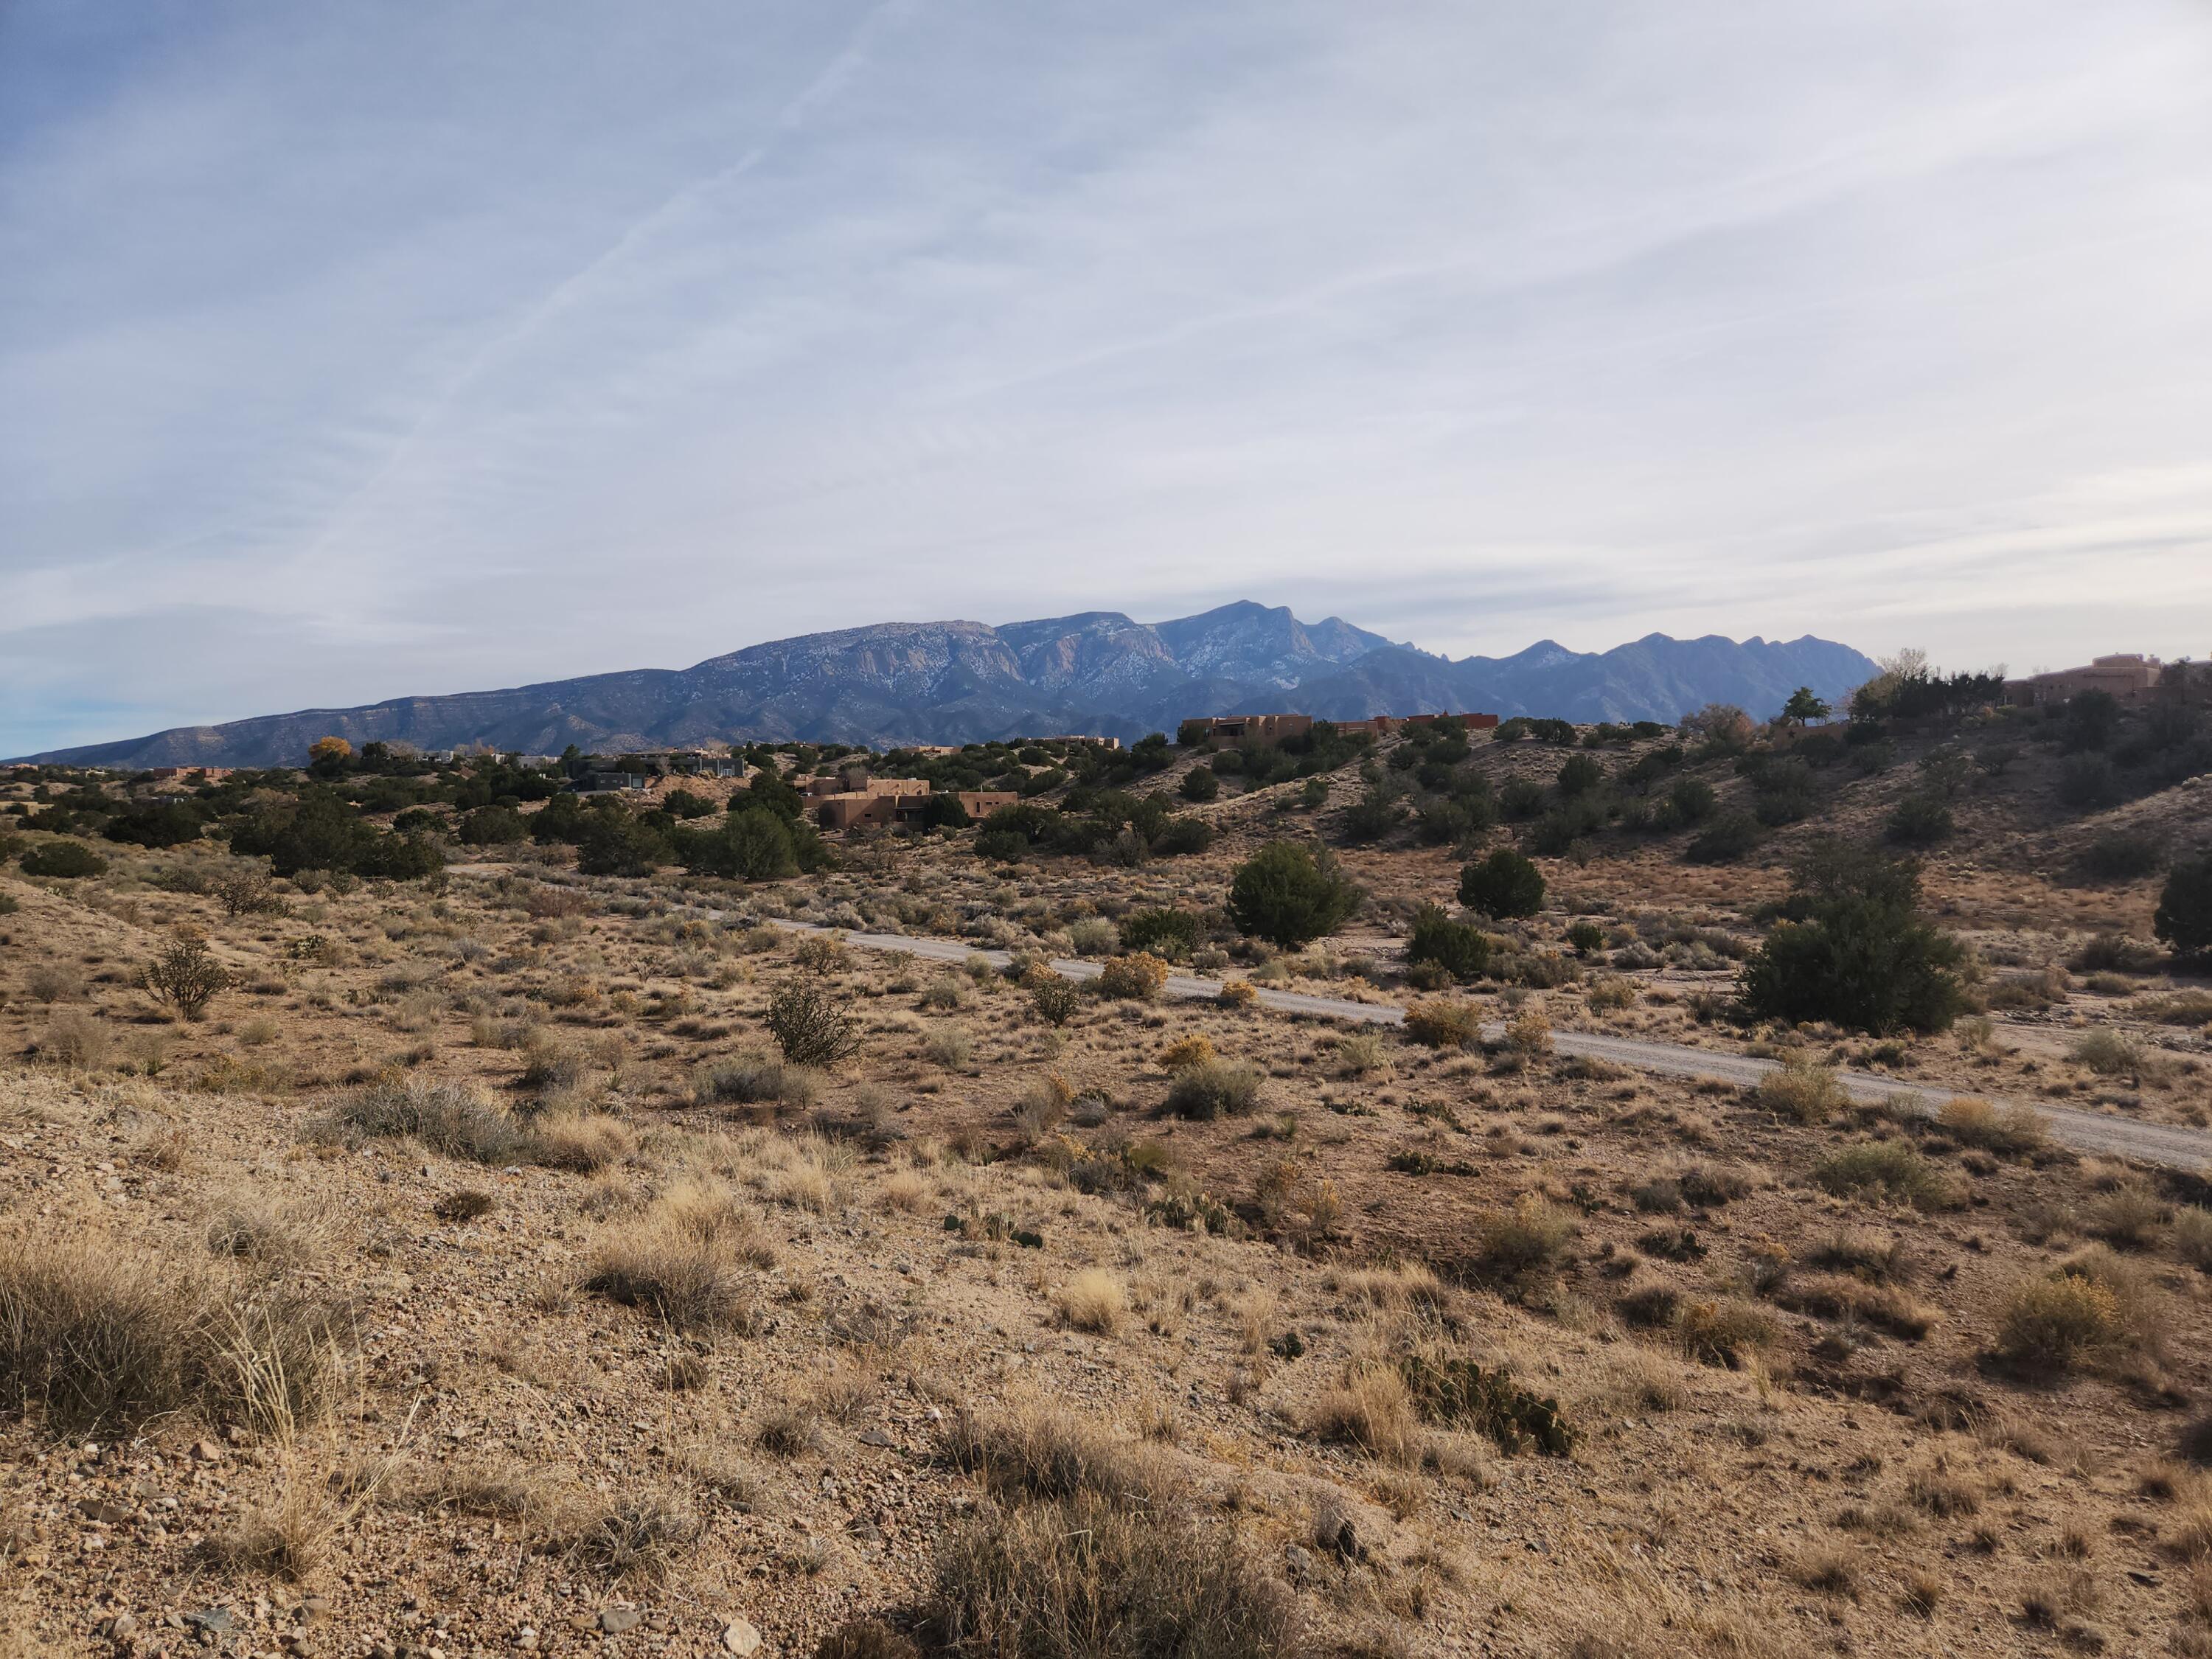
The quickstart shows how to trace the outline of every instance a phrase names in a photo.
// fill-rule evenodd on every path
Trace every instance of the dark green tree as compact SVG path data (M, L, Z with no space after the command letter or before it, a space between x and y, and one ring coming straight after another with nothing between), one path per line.
M2154 920L2154 934L2179 956L2198 960L2212 958L2212 853L2176 863L2169 872Z
M1237 868L1232 880L1226 908L1240 930L1290 950L1332 933L1356 911L1363 896L1358 888L1343 876L1328 854L1297 842L1280 841L1265 846Z
M1948 1029L1961 1009L1963 994L1956 970L1964 953L1958 941L1920 917L1918 866L1910 860L1892 859L1873 849L1828 842L1815 849L1799 870L1784 917L1741 970L1741 987L1745 1003L1754 1014L1792 1023L1826 1021L1875 1035Z
M1499 848L1462 869L1459 886L1460 902L1481 915L1495 918L1534 915L1542 907L1546 889L1543 877L1533 860L1508 848Z
M1410 963L1433 963L1463 982L1478 979L1487 970L1491 951L1491 940L1474 925L1454 921L1441 906L1431 903L1423 905L1415 915L1407 953Z

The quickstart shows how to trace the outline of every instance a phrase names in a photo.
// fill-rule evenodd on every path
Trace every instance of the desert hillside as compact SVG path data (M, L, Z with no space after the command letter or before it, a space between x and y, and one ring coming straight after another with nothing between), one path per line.
M2212 993L2154 920L2205 831L2212 787L2125 723L2094 749L2052 722L1970 713L1858 742L1784 726L1443 732L1289 753L1012 748L874 757L791 746L734 784L661 778L640 799L586 807L489 766L171 781L26 769L4 787L0 961L0 1423L8 1640L21 1653L1145 1656L2212 1654L2212 1165L2082 1152L2084 1121L2188 1138L2212 1126ZM1948 1005L1869 1028L1756 1012L1751 968L1796 927L1835 844L1918 861L1906 920L1936 942ZM791 783L840 764L1027 794L986 823L820 834ZM1310 939L1270 938L1247 870L1279 857L1344 896ZM1574 1051L1597 1036L1691 1058L1671 1072ZM1388 1012L1399 1024L1284 1011L1280 992ZM1462 876L1526 854L1526 895Z

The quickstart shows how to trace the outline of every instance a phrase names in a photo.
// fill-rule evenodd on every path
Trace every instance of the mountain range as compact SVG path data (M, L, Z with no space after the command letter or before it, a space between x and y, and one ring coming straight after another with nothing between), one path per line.
M1877 671L1860 652L1808 635L1790 642L1653 635L1601 653L1575 653L1547 640L1509 657L1448 659L1330 618L1307 625L1287 610L1246 602L1151 625L1111 611L993 626L965 621L872 625L759 644L680 670L637 670L482 692L398 698L356 708L303 710L48 752L28 760L121 768L295 764L319 737L402 741L434 750L482 745L521 753L610 752L735 740L805 740L886 746L1078 732L1134 738L1199 714L1288 710L1334 719L1441 710L1562 717L1580 721L1674 719L1711 702L1734 703L1760 718L1778 712L1794 688L1807 684L1833 702Z

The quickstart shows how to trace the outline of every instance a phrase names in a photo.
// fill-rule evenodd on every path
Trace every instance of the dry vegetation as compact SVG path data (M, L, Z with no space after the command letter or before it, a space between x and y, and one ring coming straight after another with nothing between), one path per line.
M1059 857L988 864L963 835L850 842L841 868L777 883L580 877L566 848L509 848L431 884L277 883L212 845L110 850L97 878L0 878L0 1453L9 1463L0 1579L26 1652L659 1652L1188 1659L1305 1655L1759 1656L2071 1651L2212 1656L2212 1194L2201 1177L2078 1156L2027 1101L2207 1123L2206 992L2143 946L2155 882L2066 885L2067 841L2106 832L2049 812L2027 765L1957 800L1961 850L1929 867L1929 905L1969 945L1973 1010L1946 1036L1898 1040L1718 1018L1799 828L1734 868L1685 864L1672 841L1547 858L1544 908L1490 922L1487 971L1407 983L1416 911L1451 899L1462 858L1397 831L1342 855L1368 899L1342 931L1297 951L1254 945L1221 918L1231 869L1264 839L1313 823L1301 781L1209 801L1210 851L1121 866ZM1652 1076L1557 1052L1569 1031L1628 1034L1787 1060L1759 1087ZM1419 1005L1402 1033L1266 1012L1249 986ZM1845 1064L1970 1092L1931 1118L1856 1103L1834 1075ZM955 939L1012 962L870 952L769 925L787 920ZM1911 759L1838 789L1829 827L1881 823ZM1496 788L1558 770L1559 750L1528 743L1473 753ZM1077 991L1036 963L1079 953L1104 959L1104 981ZM1163 994L1171 971L1246 986L1214 1001ZM1322 827L1361 795L1352 768L1329 775Z

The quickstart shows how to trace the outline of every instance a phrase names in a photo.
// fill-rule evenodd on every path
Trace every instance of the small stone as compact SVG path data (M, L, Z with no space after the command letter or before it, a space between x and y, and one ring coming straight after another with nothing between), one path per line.
M237 1629L237 1620L228 1609L221 1606L185 1614L186 1624L192 1628L218 1635L230 1633Z
M762 1646L762 1636L750 1623L742 1619L736 1619L726 1625L722 1632L721 1641L726 1650L738 1659L745 1659L759 1651Z
M624 1632L635 1627L641 1621L642 1614L635 1608L611 1607L601 1611L597 1620L601 1632L611 1634Z
M318 1595L312 1595L303 1599L298 1607L296 1615L302 1624L313 1626L325 1622L332 1617L332 1606L328 1598Z
M190 1449L189 1455L196 1461L206 1462L219 1461L223 1455L221 1448L213 1441L204 1438L193 1443Z
M857 1437L860 1443L872 1447L887 1448L895 1444L893 1438L880 1430L873 1427L862 1431Z

